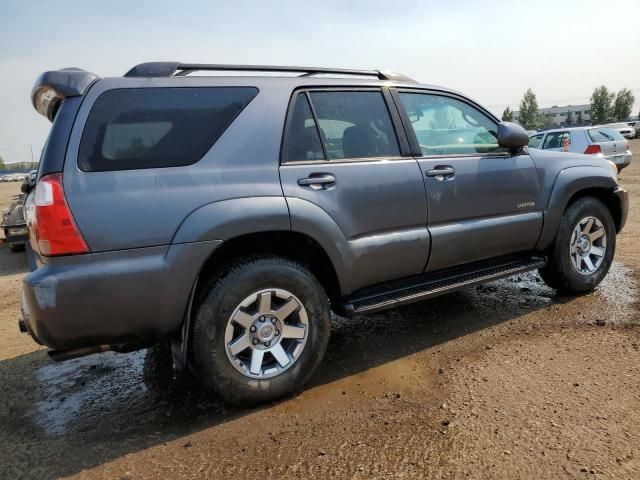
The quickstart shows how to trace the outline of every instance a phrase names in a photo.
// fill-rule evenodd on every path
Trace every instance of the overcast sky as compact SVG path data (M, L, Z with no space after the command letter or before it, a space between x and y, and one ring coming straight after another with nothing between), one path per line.
M29 96L33 82L41 71L76 66L104 76L120 76L136 63L155 60L176 60L184 62L300 65L389 70L400 72L425 83L441 85L463 91L499 115L507 104L516 110L525 89L532 87L541 106L587 103L595 86L603 84L616 91L624 87L631 88L637 98L634 115L640 108L640 0L538 0L360 1L337 0L311 1L161 1L111 0L102 2L61 0L53 2L34 0L1 0L0 11L0 103L3 113L0 123L0 153L8 162L29 160L31 145L37 158L51 125L31 107Z

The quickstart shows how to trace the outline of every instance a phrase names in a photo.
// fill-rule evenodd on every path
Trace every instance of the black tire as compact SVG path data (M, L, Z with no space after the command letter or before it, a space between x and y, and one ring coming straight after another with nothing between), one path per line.
M307 382L322 360L328 344L330 333L330 312L326 293L314 276L300 264L281 257L259 257L240 262L226 269L209 283L196 303L192 339L192 370L198 380L229 403L251 405L274 400L294 392ZM266 289L283 289L293 294L299 299L307 313L308 321L306 342L300 355L292 366L275 377L261 379L249 378L235 368L228 357L225 347L225 331L230 317L243 300L254 293Z
M546 284L564 294L578 294L591 291L602 281L610 269L614 256L616 244L616 232L615 225L609 210L601 201L593 197L583 197L571 204L564 213L555 239L549 253L549 261L548 265L539 270L540 276ZM572 233L579 221L586 217L594 217L601 222L606 233L607 244L603 260L599 267L591 274L579 274L572 264L571 255L569 251Z

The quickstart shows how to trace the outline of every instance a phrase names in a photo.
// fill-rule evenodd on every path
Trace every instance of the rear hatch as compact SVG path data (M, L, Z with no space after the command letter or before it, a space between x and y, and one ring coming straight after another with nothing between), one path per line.
M627 154L628 146L628 141L615 129L607 127L595 127L588 130L588 135L591 143L594 144L599 145L602 155L609 160L619 163Z

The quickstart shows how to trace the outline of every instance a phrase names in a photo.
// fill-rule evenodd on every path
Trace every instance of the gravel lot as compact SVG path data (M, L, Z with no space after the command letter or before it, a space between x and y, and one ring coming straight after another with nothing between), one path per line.
M17 329L21 280L26 270L25 254L14 254L0 244L0 479L71 477L92 479L185 478L385 478L476 479L640 478L640 318L636 296L640 265L640 139L632 142L636 162L621 174L621 182L631 193L631 214L626 228L619 238L615 265L605 281L594 294L571 298L558 296L534 274L523 275L376 315L348 320L335 318L328 355L311 385L294 397L256 409L235 409L205 396L187 375L171 378L153 373L157 360L153 351L92 356L54 365L44 351ZM0 207L20 188L17 184L0 184Z

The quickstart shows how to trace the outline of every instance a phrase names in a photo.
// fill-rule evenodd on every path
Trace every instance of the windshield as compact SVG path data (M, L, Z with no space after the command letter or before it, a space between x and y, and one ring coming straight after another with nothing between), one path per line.
M602 127L598 128L588 129L588 134L592 141L597 143L602 142L624 140L624 137L616 130L612 128Z

